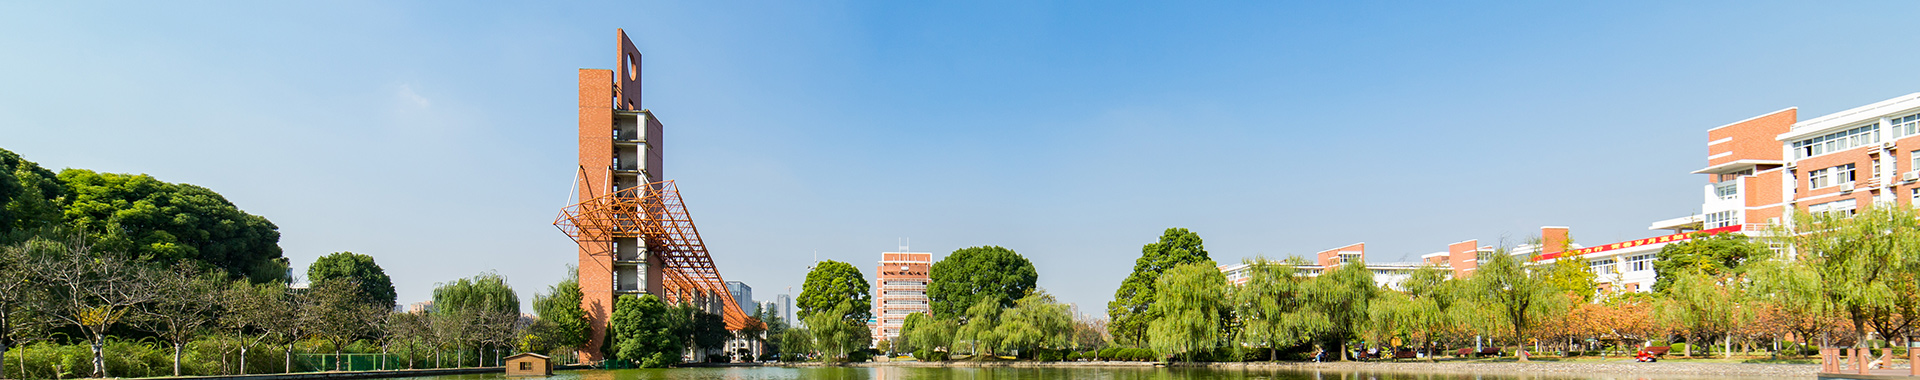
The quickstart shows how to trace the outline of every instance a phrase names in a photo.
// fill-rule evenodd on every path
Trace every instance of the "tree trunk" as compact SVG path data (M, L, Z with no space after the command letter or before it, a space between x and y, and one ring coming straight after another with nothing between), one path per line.
M334 371L342 371L343 360L342 359L342 351L340 346L336 341L335 346L335 362Z
M96 378L106 378L106 370L103 353L103 343L104 337L99 334L94 334L91 342L91 348L93 355L93 368L92 376Z
M240 354L239 361L239 368L238 373L241 375L247 375L247 361L248 347L243 343L239 349Z
M283 373L292 373L291 359L293 354L293 348L294 344L291 339L287 345L286 344L286 349L283 353L285 358L285 368Z
M180 362L181 364L182 343L178 342L173 342L173 363L172 369L173 376L181 376L181 371Z

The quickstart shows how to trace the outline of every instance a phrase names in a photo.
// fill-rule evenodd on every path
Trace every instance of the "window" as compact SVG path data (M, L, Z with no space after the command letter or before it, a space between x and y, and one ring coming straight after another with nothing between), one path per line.
M1882 158L1874 158L1872 161L1872 169L1870 177L1875 178L1881 177L1882 165Z
M1646 271L1653 270L1653 261L1656 255L1652 254L1645 254L1628 257L1627 265L1629 271Z
M1710 229L1730 226L1738 224L1738 217L1737 210L1716 212L1705 215L1704 227Z
M1808 206L1808 212L1815 214L1830 212L1839 212L1845 215L1853 215L1856 210L1856 200L1850 199L1823 203Z
M1854 170L1855 164L1845 164L1832 167L1815 170L1809 173L1809 188L1814 189L1823 188L1853 181L1855 180Z
M1920 204L1920 188L1911 189L1911 198L1916 202L1910 204Z
M1920 134L1920 114L1915 114L1902 117L1891 118L1889 125L1895 137L1910 136Z
M1793 142L1793 151L1796 159L1810 157L1845 150L1864 145L1880 142L1878 131L1879 123L1875 123L1825 135Z
M532 363L527 361L523 361L519 363L519 369L523 371L532 371Z
M1739 184L1734 180L1730 180L1714 184L1716 195L1720 200L1729 200L1738 198L1739 194Z
M1616 260L1612 258L1605 259L1593 260L1589 263L1591 272L1597 274L1613 274Z

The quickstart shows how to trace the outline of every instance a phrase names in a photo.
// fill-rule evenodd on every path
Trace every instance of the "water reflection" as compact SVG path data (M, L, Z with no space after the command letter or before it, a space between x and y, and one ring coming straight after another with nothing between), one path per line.
M1096 380L1663 380L1686 379L1742 379L1738 377L1707 377L1682 375L1658 376L1603 374L1578 375L1525 373L1482 373L1476 374L1442 373L1418 374L1356 372L1321 370L1167 368L977 368L837 367L815 368L741 367L737 368L698 368L564 371L547 378L507 378L500 374L462 375L415 378L410 380L750 380L818 379L823 380L1028 380L1051 379Z

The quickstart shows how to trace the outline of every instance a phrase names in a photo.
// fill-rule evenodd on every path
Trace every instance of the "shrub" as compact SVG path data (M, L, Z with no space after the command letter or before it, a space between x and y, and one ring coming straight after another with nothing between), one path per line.
M1671 345L1669 350L1668 355L1679 355L1683 353L1689 352L1688 349L1689 345L1686 343L1677 343Z
M1070 361L1077 361L1082 359L1083 355L1079 352L1070 352L1066 355L1065 360Z

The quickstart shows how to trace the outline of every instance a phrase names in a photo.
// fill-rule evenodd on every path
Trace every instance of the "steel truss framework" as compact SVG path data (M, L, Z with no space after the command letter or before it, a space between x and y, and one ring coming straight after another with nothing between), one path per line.
M554 224L591 255L616 255L612 247L615 238L636 238L643 243L648 255L656 255L662 264L664 294L659 295L667 302L702 305L703 298L717 297L724 310L723 317L729 330L739 330L757 322L745 313L734 300L706 248L679 195L674 181L670 180L629 188L597 197L563 208Z

